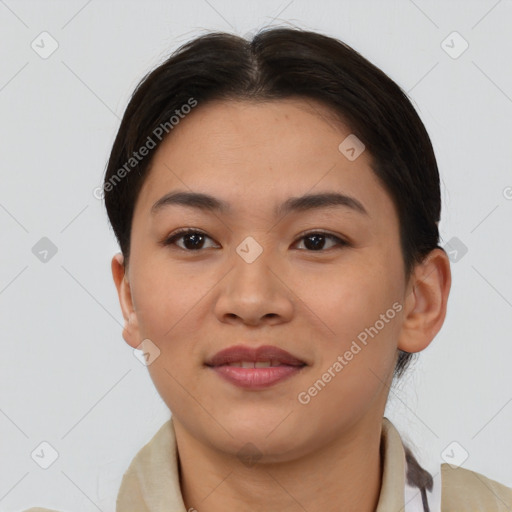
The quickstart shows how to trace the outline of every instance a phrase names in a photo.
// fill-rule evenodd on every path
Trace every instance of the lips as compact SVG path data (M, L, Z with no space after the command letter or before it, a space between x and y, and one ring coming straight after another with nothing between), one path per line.
M299 373L308 364L288 352L273 346L264 346L254 349L240 345L220 351L204 364L225 380L238 387L255 390L260 390L276 384Z
M275 346L262 346L255 349L246 346L238 345L223 350L217 353L205 363L208 366L215 367L239 363L264 363L271 362L270 366L275 366L284 365L297 367L306 365L305 362L295 357L288 352ZM260 365L255 367L262 367Z

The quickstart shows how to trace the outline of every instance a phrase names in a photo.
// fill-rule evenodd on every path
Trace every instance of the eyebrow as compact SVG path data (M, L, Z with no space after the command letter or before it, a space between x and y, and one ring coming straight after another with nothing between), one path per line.
M364 215L369 216L369 214L360 201L353 197L344 194L331 192L323 192L325 193L309 194L297 197L291 197L283 203L275 208L274 215L277 216L285 215L291 212L301 212L315 209L337 207L346 207ZM204 211L209 211L227 214L231 213L231 207L229 203L223 200L207 194L195 192L174 191L167 194L154 203L151 209L151 213L155 214L165 207L173 205L178 205L198 209Z

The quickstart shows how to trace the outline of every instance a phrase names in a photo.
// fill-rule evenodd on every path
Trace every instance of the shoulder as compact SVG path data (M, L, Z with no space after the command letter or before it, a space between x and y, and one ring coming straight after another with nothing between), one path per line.
M497 512L510 512L512 509L512 489L502 484L490 479L479 473L459 467L453 469L449 464L443 463L441 467L442 495L442 512L472 512L476 511Z

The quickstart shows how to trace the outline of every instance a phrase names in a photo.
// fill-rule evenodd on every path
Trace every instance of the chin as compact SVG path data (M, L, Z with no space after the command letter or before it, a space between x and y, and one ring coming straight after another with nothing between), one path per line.
M239 413L234 416L219 421L233 437L232 440L234 445L238 448L246 443L252 443L264 452L268 453L283 454L296 449L297 443L300 442L302 431L299 426L290 421L291 417L286 419L288 413L283 414L283 409L280 409L280 414L266 414L261 408L257 408L252 413L243 415Z

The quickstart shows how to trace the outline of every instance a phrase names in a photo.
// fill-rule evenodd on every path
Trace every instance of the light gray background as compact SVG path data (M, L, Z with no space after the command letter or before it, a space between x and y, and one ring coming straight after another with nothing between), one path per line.
M432 137L442 178L443 213L440 226L443 245L456 237L469 251L452 264L453 284L444 328L400 385L391 392L387 414L424 461L441 461L445 448L456 440L454 455L470 454L462 465L512 487L512 384L510 371L512 356L512 228L512 71L511 0L451 1L274 1L193 0L141 2L85 0L56 2L0 0L0 104L1 114L0 259L0 326L2 353L0 360L0 511L15 511L37 505L68 511L113 511L120 480L133 456L170 416L143 367L121 336L123 321L110 271L110 258L118 250L101 202L92 193L100 183L120 118L137 82L182 43L208 30L224 30L242 35L268 24L291 25L322 32L347 42L381 68L410 95ZM46 470L39 468L30 455L45 440L57 450L60 457ZM45 263L39 260L31 250L42 237L48 237L59 251ZM31 41L50 49L50 40L40 43L43 30L58 42L58 49L45 60L31 48ZM450 55L461 51L463 40L447 36L456 30L470 45L457 59Z

